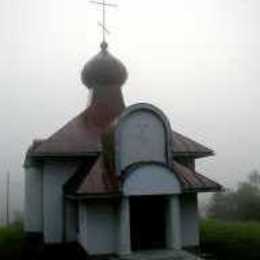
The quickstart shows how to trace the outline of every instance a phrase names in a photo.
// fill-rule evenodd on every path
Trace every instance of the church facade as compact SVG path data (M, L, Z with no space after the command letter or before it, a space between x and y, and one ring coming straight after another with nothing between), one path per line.
M197 196L199 192L214 192L222 189L221 185L198 173L195 168L195 160L213 155L213 151L202 145L172 130L170 123L164 113L158 108L150 104L141 103L126 107L121 89L127 78L127 72L125 66L108 52L106 43L102 43L100 52L86 64L82 72L82 81L92 92L90 106L46 140L36 140L28 150L24 163L26 184L25 205L25 230L28 236L40 239L47 244L78 242L89 255L110 254L126 255L134 251L150 249L179 249L187 247L199 246L199 221Z

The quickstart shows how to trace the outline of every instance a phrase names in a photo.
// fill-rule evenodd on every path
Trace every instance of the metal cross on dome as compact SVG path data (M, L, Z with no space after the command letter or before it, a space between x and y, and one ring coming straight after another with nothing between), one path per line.
M106 7L117 7L117 5L116 4L108 3L107 4L106 0L101 0L103 1L90 1L90 3L98 5L101 5L102 7L102 21L103 19L102 23L100 22L98 22L98 25L102 27L103 35L103 41L105 44L106 40L106 34L109 34L110 33L106 27Z

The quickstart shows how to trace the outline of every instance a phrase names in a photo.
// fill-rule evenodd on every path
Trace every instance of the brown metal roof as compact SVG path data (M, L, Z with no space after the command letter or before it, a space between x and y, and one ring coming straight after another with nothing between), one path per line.
M177 132L173 131L172 130L173 135L172 138L172 142L173 156L189 156L195 158L200 158L209 156L214 155L214 151L201 144Z
M89 175L89 173L93 167L94 164L96 160L93 156L92 158L88 158L87 160L83 161L79 160L77 169L76 170L74 174L68 180L63 186L63 190L65 193L66 194L74 194L85 178L88 173Z
M105 167L102 156L100 156L89 173L85 171L85 177L79 186L74 190L74 194L80 196L109 194L114 193L120 193L120 185L121 179L117 177L115 173L109 173ZM184 192L207 192L218 191L222 190L222 186L216 182L186 167L180 164L173 160L170 167L178 178L181 184L182 190ZM138 163L137 167L140 167L140 165L150 163L148 162L144 162L142 163Z
M82 195L83 194L107 194L119 192L119 183L117 178L115 174L109 174L105 169L102 156L100 156L97 160L90 172L85 172L86 176L83 180L81 184L79 186L76 191L76 194Z
M33 156L41 157L48 156L68 156L73 155L77 156L100 152L101 148L100 141L101 129L93 124L89 118L89 113L87 109L69 122L63 127L46 140L38 147L32 152Z
M106 87L102 88L95 88L92 94L91 104L88 108L73 119L32 151L32 156L42 157L49 156L82 156L101 152L101 135L108 125L117 117L121 114L125 107L121 89L117 87Z
M47 139L36 146L30 151L30 155L34 157L42 157L87 156L93 154L99 154L102 150L101 137L107 127L119 117L125 109L125 105L120 86L106 85L95 86L92 92L90 106L85 110L69 122L63 127ZM208 156L213 154L213 151L202 145L176 132L173 132L173 145L172 145L175 156L189 156L196 158Z
M219 191L223 189L221 185L205 176L180 164L175 161L172 161L171 166L171 167L181 183L182 188L184 192L200 192L215 191Z
M98 108L98 113L91 107L87 109L77 116L49 138L41 143L41 144L31 151L31 155L36 157L55 156L83 156L92 154L96 154L102 151L101 136L105 129L113 120L120 111L116 112L108 106L101 107ZM209 156L214 154L212 150L198 143L193 140L173 131L173 156L189 156L195 158L199 158Z

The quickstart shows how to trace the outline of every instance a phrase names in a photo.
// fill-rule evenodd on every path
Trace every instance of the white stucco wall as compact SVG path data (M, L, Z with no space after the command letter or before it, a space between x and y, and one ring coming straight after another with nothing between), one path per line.
M179 194L181 191L179 182L174 173L173 173L165 167L159 165L153 164L146 164L148 165L141 166L128 174L124 183L123 187L123 191L126 196L135 195L153 195L174 194Z
M41 165L36 165L32 166L25 167L25 232L33 232L42 233L43 229L43 212L42 208L43 204L43 180L42 169Z
M77 166L77 162L69 161L59 161L51 160L45 162L44 170L43 175L43 197L44 219L44 241L47 243L58 243L63 241L65 237L64 226L64 219L65 211L63 199L63 185L75 172Z
M198 209L197 194L184 194L180 196L181 216L181 221L182 241L182 245L185 247L194 246L198 246L199 244L199 220Z
M167 159L166 150L166 144L167 140L166 135L166 130L163 121L155 114L148 110L144 110L140 109L128 115L124 118L120 124L118 133L119 153L117 158L118 162L119 172L127 167L133 163L141 161L154 161L166 163Z
M116 207L112 203L108 203L108 201L98 202L96 201L92 203L80 203L80 217L79 215L80 222L80 241L81 245L85 248L88 253L92 255L99 254L106 254L115 253L117 250L117 226L118 220Z

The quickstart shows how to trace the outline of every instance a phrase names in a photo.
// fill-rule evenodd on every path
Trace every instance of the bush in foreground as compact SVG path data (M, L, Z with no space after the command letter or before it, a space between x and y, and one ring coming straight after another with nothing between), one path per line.
M20 258L22 254L24 242L24 238L23 225L19 223L16 223L9 226L0 227L0 259L20 259Z
M201 222L201 247L202 251L216 255L218 259L237 259L235 260L244 259L248 260L253 259L260 259L260 223L254 222L249 222L245 223L239 222L226 222L209 219Z
M85 251L76 243L70 243L58 245L52 245L44 246L40 243L34 241L28 241L28 236L26 240L23 228L23 224L18 223L7 226L0 227L0 260L34 260L57 259L69 260L76 259L78 260L83 259L87 259Z

